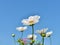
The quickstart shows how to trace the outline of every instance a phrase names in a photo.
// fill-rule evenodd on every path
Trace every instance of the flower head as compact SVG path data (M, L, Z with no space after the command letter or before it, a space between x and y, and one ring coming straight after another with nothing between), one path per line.
M16 28L17 30L22 32L27 29L26 25L25 27L18 27Z
M37 30L37 34L38 32L42 37L46 37L46 31L49 29L47 28L43 28L45 29Z
M48 32L47 33L48 28L43 28L45 29L37 30L37 34L38 33L43 37L50 37L53 32L52 31Z
M24 25L32 25L38 22L39 22L40 16L36 15L35 16L31 16L27 19L23 19L22 22Z
M37 30L37 33L41 34L46 33L46 31L49 29L47 28L43 28L45 29Z
M12 37L15 37L15 34L12 34Z
M36 40L37 36L35 35L32 36L31 33L30 36L29 34L27 38L31 40L32 40L32 38L35 40Z
M53 32L51 31L46 33L46 37L50 37Z

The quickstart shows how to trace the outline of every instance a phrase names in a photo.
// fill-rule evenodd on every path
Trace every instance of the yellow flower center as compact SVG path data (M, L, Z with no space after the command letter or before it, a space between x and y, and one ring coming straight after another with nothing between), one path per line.
M24 28L21 28L21 30L24 30Z
M30 25L34 24L34 22L35 21L31 20L29 22Z
M42 37L46 37L46 34L44 33L41 34Z

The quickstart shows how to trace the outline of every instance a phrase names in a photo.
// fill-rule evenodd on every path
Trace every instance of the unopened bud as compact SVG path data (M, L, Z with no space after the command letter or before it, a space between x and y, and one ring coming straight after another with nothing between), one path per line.
M12 37L15 37L15 34L12 34Z

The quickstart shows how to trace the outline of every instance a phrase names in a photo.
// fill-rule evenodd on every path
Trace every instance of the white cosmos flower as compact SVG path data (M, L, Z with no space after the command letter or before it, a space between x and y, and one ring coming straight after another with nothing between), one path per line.
M46 37L50 37L53 32L51 31L46 33Z
M35 16L31 16L27 19L23 19L22 22L24 25L31 25L36 23L39 22L40 16L36 15Z
M21 32L27 29L26 25L25 27L17 27L16 30L21 31Z
M43 33L47 33L45 32L49 29L47 28L43 28L45 29L37 30L37 33L42 34Z
M32 34L31 36L31 34L26 37L31 40L32 40ZM35 35L33 35L34 36L33 39L36 40L37 36Z

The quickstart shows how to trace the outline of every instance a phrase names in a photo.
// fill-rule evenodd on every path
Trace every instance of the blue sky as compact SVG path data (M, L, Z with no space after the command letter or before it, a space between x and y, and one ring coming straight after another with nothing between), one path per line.
M20 34L20 32L16 30L16 27L21 26L23 26L21 22L21 20L28 17L32 15L35 15L36 14L41 16L40 22L39 23L35 25L35 31L37 29L41 29L47 27L49 28L49 32L51 30L54 32L52 36L52 41L53 45L59 45L60 43L60 35L59 37L60 31L60 19L59 21L60 17L60 0L0 0L0 45L14 45L13 40L11 36L12 33L15 33L16 34L16 38L20 37L21 32ZM26 37L28 34L27 33L31 34L30 33L29 31L31 31L31 27L28 28L30 29L28 29L23 33L27 34L23 36ZM47 44L45 45L49 45L49 41L46 41Z

